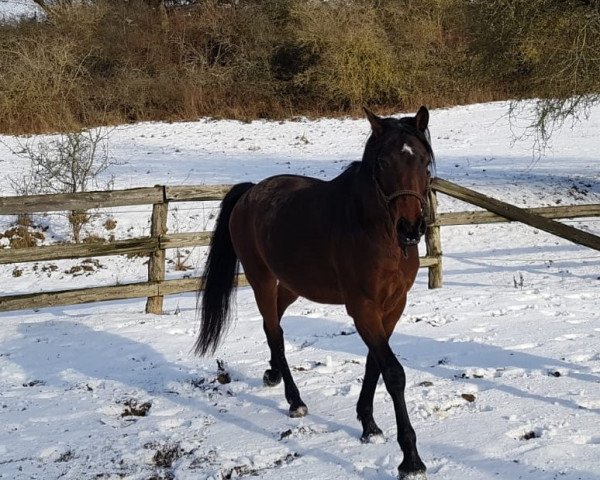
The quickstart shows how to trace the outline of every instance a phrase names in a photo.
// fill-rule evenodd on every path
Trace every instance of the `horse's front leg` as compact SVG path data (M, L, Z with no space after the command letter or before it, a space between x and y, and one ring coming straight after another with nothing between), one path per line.
M418 453L416 443L416 435L410 421L407 410L404 395L406 380L404 369L397 359L390 347L384 327L381 313L377 305L367 300L355 302L348 306L348 312L354 319L358 331L369 349L369 354L373 356L381 372L388 392L392 398L394 406L397 426L397 439L404 456L402 463L398 467L400 479L405 480L421 480L426 479L426 468Z
M365 374L363 383L357 404L357 415L362 424L363 432L360 440L364 443L368 443L375 442L379 439L383 438L383 433L376 423L373 417L374 406L373 405L374 395L381 372L373 354L369 351L366 361ZM383 325L387 339L389 340L401 315L405 308L407 296L405 295L400 300L397 306L383 318Z

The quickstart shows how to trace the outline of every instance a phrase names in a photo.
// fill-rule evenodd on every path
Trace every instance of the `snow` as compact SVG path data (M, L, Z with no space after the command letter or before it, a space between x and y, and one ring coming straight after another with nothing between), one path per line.
M215 356L225 362L233 382L220 385L215 358L194 358L191 351L197 328L194 294L167 296L163 316L144 315L144 299L1 313L0 348L0 479L216 479L255 476L265 479L395 479L402 456L397 443L392 401L381 383L375 395L375 418L386 436L383 442L363 445L355 412L367 352L344 308L300 300L291 306L283 319L288 360L310 415L299 419L288 418L282 386L263 388L262 379L269 355L251 289L240 288L237 297L237 321ZM443 228L444 288L428 291L426 270L421 270L391 344L407 372L406 399L430 480L546 479L591 480L600 478L600 254L523 225L499 224ZM369 128L367 120L357 119L245 123L204 119L188 123L145 123L117 127L111 134L111 152L120 163L111 170L118 188L164 184L233 183L285 172L332 178L351 161L360 159ZM505 102L432 111L430 125L439 176L520 206L600 203L600 169L598 165L600 108L584 123L558 131L543 157L533 155L531 140L514 141ZM0 266L3 294L145 280L144 258L103 257L91 272L66 273L82 262L64 261L17 265L23 275L14 278L15 265ZM150 208L133 207L100 212L87 233L125 238L147 233ZM193 231L211 227L214 205L181 204L169 217L170 231ZM26 164L8 150L26 139L0 136L0 193L11 195L9 178L22 172ZM44 245L69 237L64 217L39 215L33 222L47 227ZM568 224L600 234L600 219L568 220ZM442 211L464 211L469 206L439 195ZM203 249L192 250L186 263L201 268ZM169 279L192 274L169 265ZM118 221L111 232L102 226L108 215ZM14 218L0 217L0 232L8 228Z
M0 0L0 22L6 22L17 21L23 18L36 18L43 15L42 10L37 6L33 0Z

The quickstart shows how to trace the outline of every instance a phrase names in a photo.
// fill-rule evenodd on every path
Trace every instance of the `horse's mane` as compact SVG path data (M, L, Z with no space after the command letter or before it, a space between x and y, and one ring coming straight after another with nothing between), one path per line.
M343 170L342 175L349 175L353 173L356 173L360 168L362 162L360 161L353 161Z

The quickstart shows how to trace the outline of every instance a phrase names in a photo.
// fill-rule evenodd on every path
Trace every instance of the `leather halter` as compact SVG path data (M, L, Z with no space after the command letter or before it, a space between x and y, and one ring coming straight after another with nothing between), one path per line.
M375 182L376 188L380 196L385 202L387 207L393 200L402 196L412 196L418 199L420 203L423 217L424 217L428 223L430 219L430 206L429 202L426 197L429 195L430 189L429 184L427 188L427 192L425 196L420 193L413 190L409 190L403 189L395 191L388 195L384 193L378 181L376 179Z

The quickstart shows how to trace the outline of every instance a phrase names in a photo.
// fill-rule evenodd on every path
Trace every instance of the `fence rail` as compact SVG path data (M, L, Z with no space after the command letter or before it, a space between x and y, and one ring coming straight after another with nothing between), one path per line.
M7 215L50 212L55 211L84 210L99 208L106 208L141 205L162 204L171 201L177 202L186 201L202 201L221 200L232 185L197 185L195 186L159 186L110 191L88 192L69 194L53 194L22 196L14 196L0 197L0 215Z
M15 249L0 249L0 264L6 264L127 254L148 255L148 282L7 296L0 296L0 311L68 305L110 300L147 297L146 312L151 313L162 313L163 297L170 294L195 291L200 287L199 277L166 281L166 249L209 245L212 231L168 234L166 230L169 204L175 202L217 201L223 198L231 185L197 185L193 186L160 186L103 192L5 197L0 197L0 215L9 215L143 205L152 205L150 236L95 244L66 244ZM480 224L518 220L537 225L541 222L547 227L560 230L560 235L576 242L582 238L594 249L600 237L552 221L552 219L600 216L600 205L563 206L521 209L500 202L501 208L490 198L441 179L433 179L430 197L432 216L425 240L427 255L420 259L421 268L429 268L429 288L442 287L442 263L441 226ZM437 213L437 191L480 206L489 207L486 202L492 201L492 211ZM240 274L237 285L247 285L245 277Z

